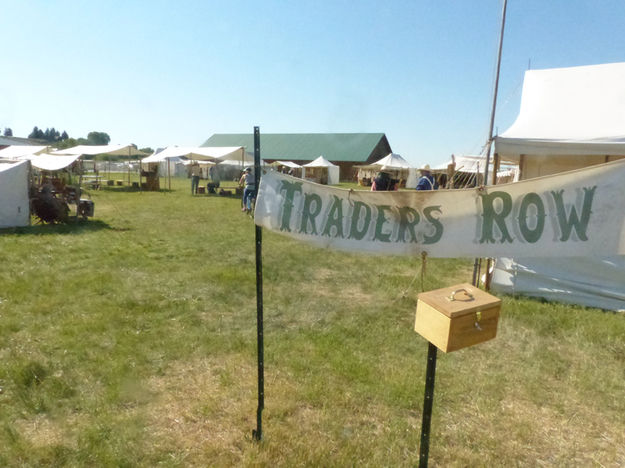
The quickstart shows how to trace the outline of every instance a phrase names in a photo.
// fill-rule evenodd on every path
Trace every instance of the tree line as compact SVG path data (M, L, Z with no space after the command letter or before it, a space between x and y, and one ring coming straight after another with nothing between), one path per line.
M88 133L87 138L76 138L70 137L66 131L60 132L53 127L42 130L36 125L28 136L29 139L40 140L58 149L64 149L80 145L108 145L111 139L108 133L104 132L93 131ZM13 137L13 132L11 128L5 126L3 135L9 137ZM153 149L149 147L139 149L147 154L153 153Z

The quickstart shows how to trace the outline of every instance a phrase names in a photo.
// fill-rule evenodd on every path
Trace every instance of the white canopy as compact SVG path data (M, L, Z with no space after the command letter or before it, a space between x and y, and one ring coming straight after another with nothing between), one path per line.
M302 166L304 168L325 168L327 171L327 184L331 185L335 185L339 183L339 174L340 170L338 166L332 163L322 156L319 156L318 158L311 162ZM306 177L306 173L305 171L303 177Z
M406 179L405 186L408 188L415 188L417 184L417 170L400 155L392 152L383 158L371 164L353 167L366 171L379 171L384 170L401 171L408 172Z
M29 156L32 166L41 170L54 171L63 169L69 166L80 158L81 154L67 155L62 155L45 153L38 155L33 155Z
M339 167L329 161L322 156L320 156L313 161L307 164L304 164L303 167Z
M200 147L178 146L173 145L166 148L162 151L146 158L141 162L156 162L170 158L179 157L185 157L189 159L200 160L228 160L247 161L253 160L245 152L244 147ZM145 160L152 157L159 159L156 160Z
M625 155L625 70L625 63L606 64L566 68L539 70L527 70L525 74L519 115L513 125L501 135L495 138L495 152L504 160L518 161L521 154L544 155Z
M399 154L391 153L383 158L371 164L359 166L354 167L365 169L377 170L392 169L412 169L413 167L402 157Z
M18 159L35 154L45 152L48 147L46 146L15 145L12 145L0 150L0 158L13 159Z
M74 147L58 150L54 152L55 154L76 155L95 155L102 154L126 156L141 156L145 154L132 145L79 145Z
M28 226L30 222L29 201L29 188L28 184L29 168L29 161L18 161L12 162L2 161L0 164L0 228L4 228L22 226Z

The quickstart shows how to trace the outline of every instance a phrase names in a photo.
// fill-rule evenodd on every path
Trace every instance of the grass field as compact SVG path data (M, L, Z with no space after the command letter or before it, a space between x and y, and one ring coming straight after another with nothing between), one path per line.
M418 456L427 344L413 329L417 293L471 279L472 260L429 259L423 280L420 258L377 257L320 250L267 231L263 233L265 336L265 383L264 440L258 444L251 436L256 424L256 324L254 222L241 211L238 198L190 195L190 181L173 178L171 191L133 192L118 186L90 192L95 204L95 218L70 225L39 225L0 232L0 466L169 466L416 466ZM625 316L619 314L505 296L496 340L450 354L439 353L430 450L430 466L625 466Z

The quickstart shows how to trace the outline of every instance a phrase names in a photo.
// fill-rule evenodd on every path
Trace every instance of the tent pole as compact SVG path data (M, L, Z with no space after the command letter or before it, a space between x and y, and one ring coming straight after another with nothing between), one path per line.
M168 188L171 192L171 181L170 164L170 159L168 158L166 158L167 163L168 175Z
M496 109L501 61L502 49L505 26L506 11L507 5L507 0L503 0L502 15L499 40L496 73L493 96L488 137L486 152L486 160L484 178L484 185L488 184L488 173L490 161L490 156L493 139L494 122ZM473 285L478 287L479 281L479 274L478 270L481 266L481 262L477 258L474 265L473 278Z
M255 225L256 257L256 282L257 304L257 339L258 361L258 396L257 419L257 428L253 432L253 437L258 441L262 440L262 411L264 407L264 357L263 324L263 295L262 272L262 230L260 226ZM255 190L254 199L257 195L260 181L260 137L259 126L254 127L254 140Z

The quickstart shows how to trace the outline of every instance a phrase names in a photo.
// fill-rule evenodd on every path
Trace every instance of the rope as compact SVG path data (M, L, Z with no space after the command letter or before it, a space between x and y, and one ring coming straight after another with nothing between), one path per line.
M394 304L398 299L402 298L406 298L408 291L410 290L419 276L421 280L420 292L424 292L424 281L426 272L427 262L427 252L421 252L421 265L420 267L406 288L397 298L392 301Z

